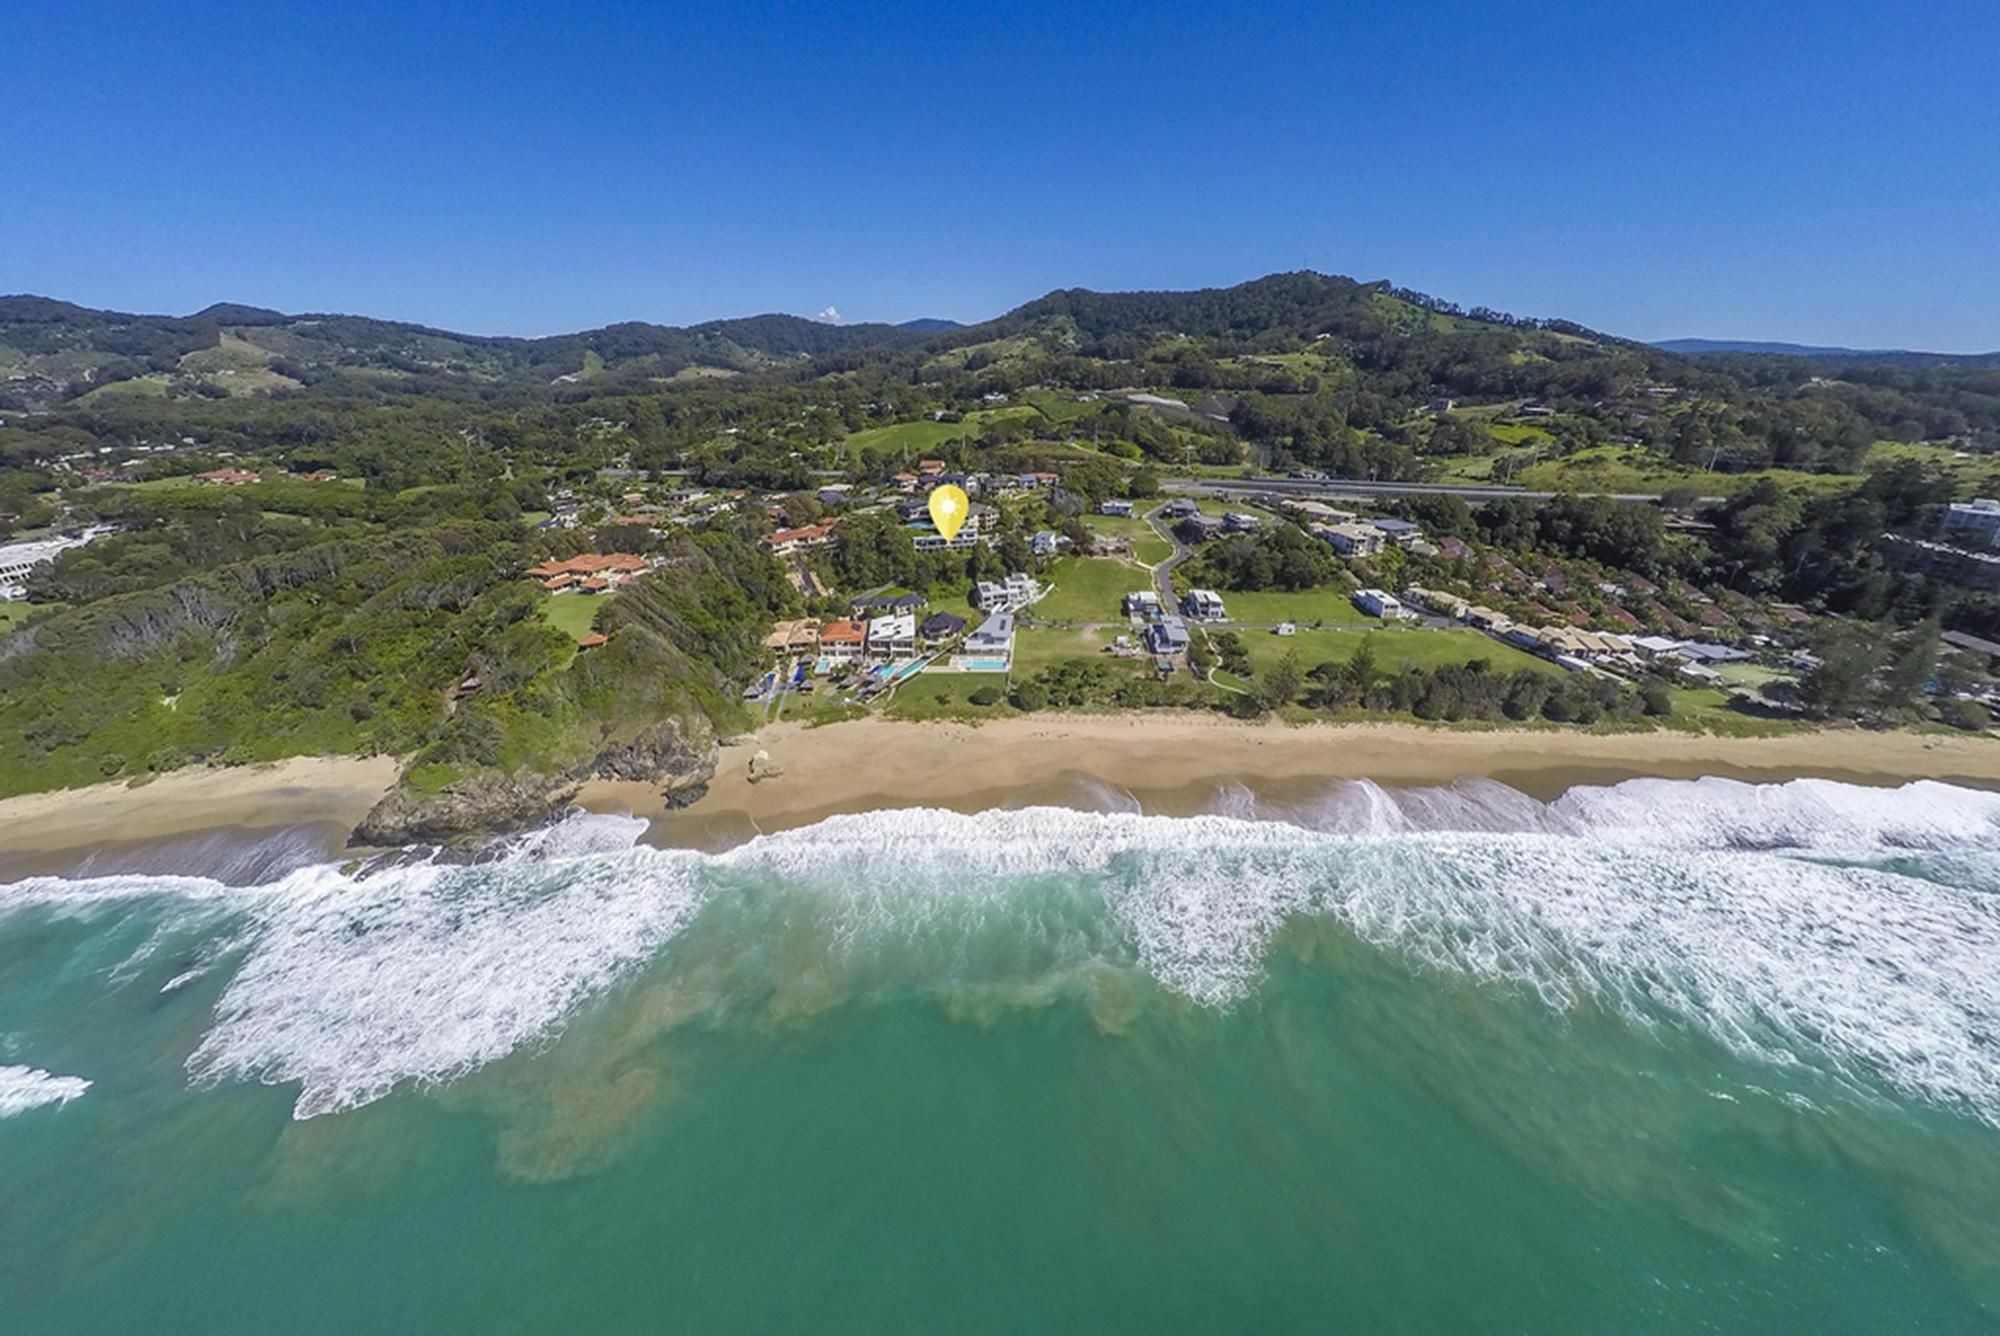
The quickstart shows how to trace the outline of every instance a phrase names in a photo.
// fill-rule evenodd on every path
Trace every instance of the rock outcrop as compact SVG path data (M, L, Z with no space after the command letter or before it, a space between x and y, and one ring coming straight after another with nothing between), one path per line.
M607 778L656 783L668 807L682 807L701 797L716 769L717 747L714 735L704 720L667 719L646 725L624 741L608 743L594 758L563 773L507 776L486 772L458 780L431 794L402 785L383 798L353 831L352 843L379 847L442 843L479 835L507 833L543 824L564 813L586 778Z

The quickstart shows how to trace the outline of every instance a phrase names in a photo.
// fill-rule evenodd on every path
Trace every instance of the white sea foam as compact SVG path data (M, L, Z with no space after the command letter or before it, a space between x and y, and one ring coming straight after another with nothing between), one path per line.
M93 1082L77 1076L56 1075L46 1071L25 1066L0 1065L0 1118L11 1117L31 1109L51 1104L62 1105L83 1095Z
M579 1003L658 950L694 913L699 903L692 876L698 855L644 851L533 863L514 861L470 867L416 866L356 881L325 868L296 874L256 903L246 956L217 1002L215 1022L188 1062L198 1080L245 1079L300 1084L295 1113L302 1118L379 1099L402 1081L447 1082L553 1030Z
M872 962L870 978L924 985L967 971L1143 968L1164 986L1204 1004L1227 1005L1254 989L1272 939L1294 916L1332 917L1364 940L1433 967L1525 985L1559 1009L1590 1001L1636 1018L1697 1027L1744 1053L1868 1081L2000 1119L2000 895L1966 887L2000 885L2000 797L1931 783L1890 790L1808 782L1778 786L1638 781L1542 804L1487 781L1411 792L1354 784L1284 810L1291 821L1034 808L965 814L909 809L837 817L711 855L633 847L643 822L584 817L519 840L507 858L472 866L413 864L355 877L321 866L254 889L186 878L41 879L0 888L0 908L33 903L63 910L151 898L227 904L233 944L211 944L203 963L233 971L189 1065L196 1079L297 1083L299 1117L363 1104L406 1082L444 1082L554 1033L579 1006L658 954L710 904L725 915L762 902L765 930L810 919L822 950ZM1994 878L1958 878L1957 872L1994 867Z

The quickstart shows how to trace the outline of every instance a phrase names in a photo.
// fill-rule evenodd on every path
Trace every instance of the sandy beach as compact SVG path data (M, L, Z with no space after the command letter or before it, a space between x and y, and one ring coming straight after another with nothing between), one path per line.
M188 770L170 774L136 788L121 782L0 799L0 852L19 853L78 849L103 844L130 844L193 831L231 827L261 829L323 822L352 827L395 782L399 764L394 757L366 758L295 758L260 766Z
M595 781L579 799L588 810L647 816L669 843L715 845L849 811L920 805L972 810L989 806L1071 802L1092 782L1135 794L1149 811L1176 813L1204 810L1221 784L1237 782L1261 790L1364 777L1390 785L1441 784L1472 775L1493 778L1544 798L1579 783L1609 783L1638 776L1688 778L1711 775L1765 782L1812 776L1883 785L1928 778L1983 785L2000 783L2000 744L1988 738L1833 730L1758 740L1660 732L1613 734L1515 730L1467 731L1400 725L1296 725L1238 722L1210 716L1016 716L975 726L864 720L816 728L784 723L765 729L748 745L725 748L708 795L687 809L669 813L645 785ZM752 782L749 760L761 750L783 773Z
M1238 722L1210 716L1045 716L1004 718L976 726L863 720L816 728L784 723L760 731L750 743L724 748L708 795L684 810L667 811L656 790L643 783L593 781L578 798L586 810L647 817L661 843L714 847L843 812L924 805L957 809L1101 801L1106 790L1168 815L1210 810L1221 787L1234 783L1277 796L1334 780L1366 778L1390 785L1445 784L1464 777L1490 777L1545 799L1577 784L1614 782L1638 776L1685 778L1714 775L1768 783L1807 775L1886 785L1924 778L2000 786L2000 744L1988 738L1833 730L1757 740L1661 732L1605 735L1554 731L1467 731L1388 724L1302 725ZM0 799L0 854L34 854L136 844L187 833L228 828L255 830L320 823L350 829L396 781L395 759L299 758L264 766L187 771L138 787L116 784ZM779 774L752 782L749 761L762 751Z

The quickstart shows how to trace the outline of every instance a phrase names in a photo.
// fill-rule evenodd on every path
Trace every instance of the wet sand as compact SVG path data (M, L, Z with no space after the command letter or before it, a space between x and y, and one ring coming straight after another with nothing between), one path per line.
M1609 784L1636 777L1691 778L1712 775L1768 783L1807 776L1894 785L1925 778L1983 786L2000 785L2000 741L1977 737L1829 730L1761 740L1661 732L1614 734L1519 730L1472 731L1397 725L1298 725L1242 723L1208 716L1117 716L1015 717L975 726L866 720L815 728L786 723L762 730L749 745L724 749L709 794L687 809L669 812L647 785L601 781L586 785L579 803L589 810L646 816L659 842L713 848L843 812L929 805L963 811L1026 805L1140 806L1152 813L1183 814L1212 809L1221 789L1238 783L1260 795L1285 798L1340 779L1370 779L1389 786L1438 785L1469 777L1491 778L1546 800L1577 784ZM752 782L748 763L761 750L783 773Z

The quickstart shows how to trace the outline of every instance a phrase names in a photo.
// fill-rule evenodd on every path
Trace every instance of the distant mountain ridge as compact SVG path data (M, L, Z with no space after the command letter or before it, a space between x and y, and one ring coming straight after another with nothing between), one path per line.
M1972 366L2000 365L2000 351L1972 354L1953 354L1901 349L1860 349L1838 346L1811 345L1774 341L1681 338L1653 342L1651 346L1682 355L1697 356L1728 355L1763 355L1832 360L1902 363L1947 363Z
M956 322L934 319L887 323L834 324L778 313L710 321L683 327L630 321L576 333L530 338L462 334L412 323L330 313L290 314L245 304L217 303L186 317L99 310L37 295L0 296L0 402L35 408L104 392L157 393L175 390L221 397L325 383L380 391L387 377L419 390L523 382L547 385L606 380L640 386L692 371L723 374L764 370L835 353L912 343L960 329Z

